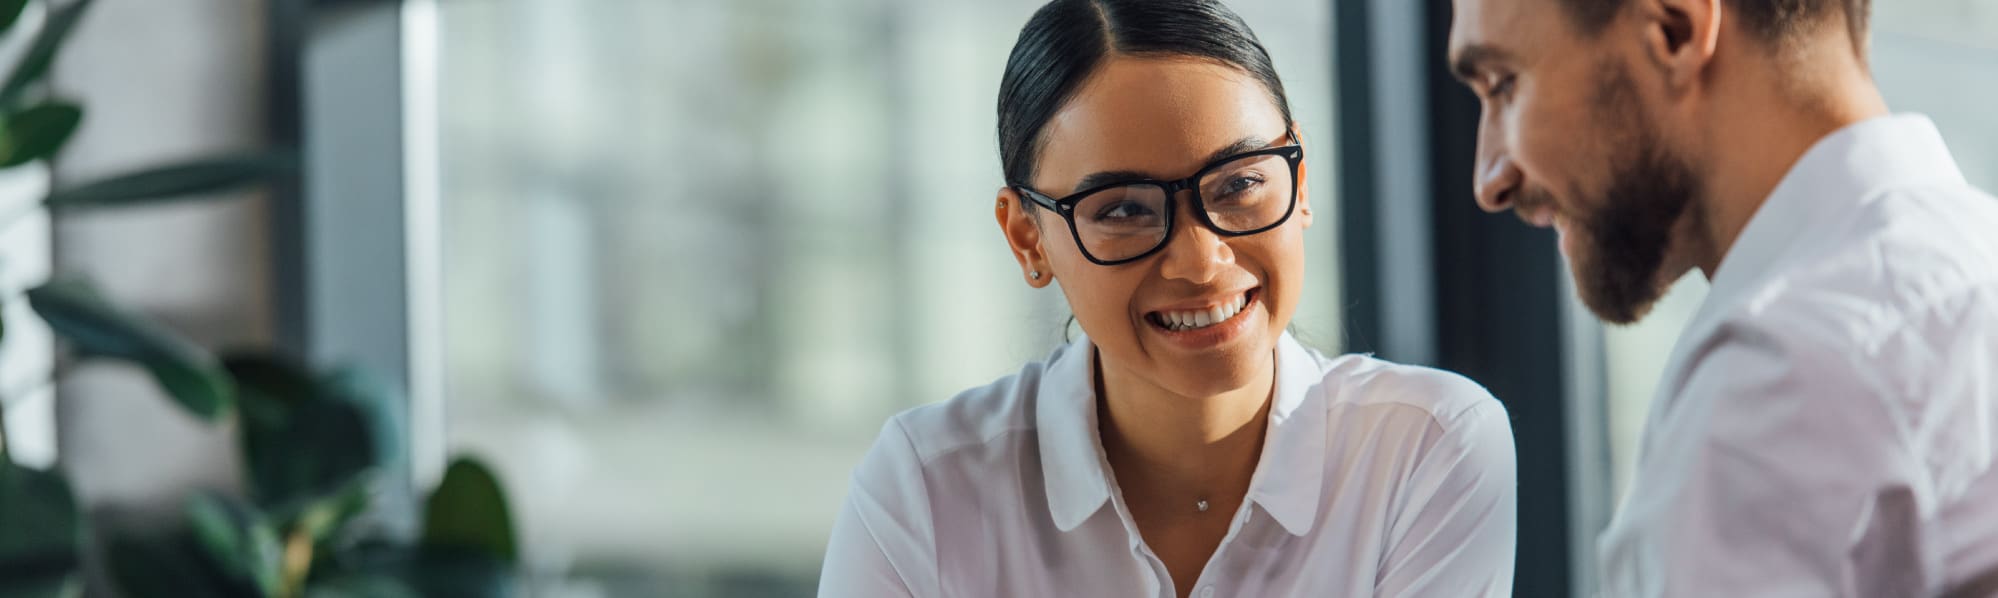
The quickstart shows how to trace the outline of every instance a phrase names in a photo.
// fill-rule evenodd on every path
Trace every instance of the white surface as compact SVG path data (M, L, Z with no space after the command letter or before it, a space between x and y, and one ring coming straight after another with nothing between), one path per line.
M34 313L23 292L49 279L51 268L50 218L37 204L48 192L50 174L46 166L38 162L0 171L0 220L0 247L0 318L5 318L5 338L0 340L0 400L5 402L6 413L4 434L12 461L35 468L47 468L55 463L58 453L53 387L48 384L53 368L54 343L49 327Z

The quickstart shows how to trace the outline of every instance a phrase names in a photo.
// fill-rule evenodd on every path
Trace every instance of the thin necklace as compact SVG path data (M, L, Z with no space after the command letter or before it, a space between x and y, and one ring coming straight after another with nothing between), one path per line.
M1196 507L1199 512L1205 512L1209 510L1209 505L1208 501L1204 499L1201 499L1196 501Z

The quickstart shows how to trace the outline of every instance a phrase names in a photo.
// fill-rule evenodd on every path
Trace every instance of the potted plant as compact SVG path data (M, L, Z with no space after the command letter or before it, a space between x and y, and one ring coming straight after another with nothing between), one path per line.
M243 497L205 491L185 498L184 517L159 531L95 530L64 475L16 465L0 435L0 598L54 598L80 595L85 560L101 558L119 592L131 598L206 596L273 598L364 596L502 596L514 593L518 551L507 501L492 471L474 459L457 459L424 502L422 532L416 538L397 538L357 522L384 498L373 489L389 458L378 449L376 410L399 403L395 392L350 369L317 370L270 350L213 355L162 326L120 309L80 278L61 275L26 292L26 300L59 338L71 359L113 360L144 368L171 399L188 413L213 424L233 420L248 484ZM49 91L45 77L63 41L90 7L90 0L42 3L48 17L24 55L0 85L0 169L48 160L59 152L84 118L85 107ZM166 201L216 198L218 191L255 185L296 171L294 153L280 149L212 157L54 190L40 203L55 215ZM0 0L0 33L13 29L33 0Z

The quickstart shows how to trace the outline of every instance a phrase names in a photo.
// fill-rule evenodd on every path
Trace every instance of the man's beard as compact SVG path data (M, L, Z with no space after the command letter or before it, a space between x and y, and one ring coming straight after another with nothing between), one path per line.
M1595 104L1595 126L1626 133L1610 136L1610 184L1596 197L1578 197L1575 205L1581 210L1572 223L1579 228L1565 233L1582 235L1570 259L1573 276L1583 303L1600 318L1612 324L1632 324L1644 316L1669 287L1661 272L1673 243L1672 233L1701 189L1691 165L1666 151L1654 122L1647 118L1635 97L1636 90L1627 70L1620 65L1608 68L1598 88ZM1527 198L1542 202L1552 198Z

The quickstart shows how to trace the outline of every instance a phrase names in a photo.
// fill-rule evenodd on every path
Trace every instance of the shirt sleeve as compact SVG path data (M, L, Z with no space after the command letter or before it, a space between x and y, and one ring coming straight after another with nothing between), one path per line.
M1406 500L1401 504L1376 585L1376 595L1384 598L1442 596L1502 598L1511 596L1515 558L1517 496L1514 446L1510 425L1502 405L1479 389L1482 401L1441 426L1441 433L1423 454L1408 479Z
M898 420L891 420L854 474L849 495L834 525L824 562L817 595L821 598L912 598L936 595L935 535L919 456Z
M1672 458L1640 464L1639 477L1647 479L1646 513L1634 533L1634 544L1609 555L1605 570L1607 588L1624 588L1617 594L1649 598L1727 596L1925 596L1922 538L1923 467L1906 442L1912 426L1887 405L1901 385L1892 369L1855 362L1844 344L1816 331L1836 329L1772 316L1757 322L1730 324L1698 355L1682 389L1661 412L1679 429L1701 432L1656 450L1673 452Z

